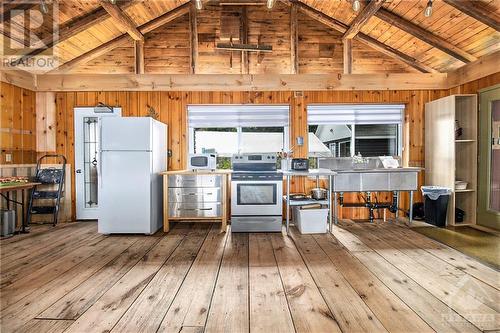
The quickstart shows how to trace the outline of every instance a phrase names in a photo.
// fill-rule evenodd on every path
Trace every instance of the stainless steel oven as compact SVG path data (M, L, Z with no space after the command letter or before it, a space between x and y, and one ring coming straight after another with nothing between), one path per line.
M231 230L234 232L280 232L282 227L283 175L276 171L276 155L270 154L245 154L233 156L232 161L233 172L231 182Z
M236 216L247 215L282 215L282 207L283 179L281 174L275 173L235 173L232 175L231 188L231 214Z

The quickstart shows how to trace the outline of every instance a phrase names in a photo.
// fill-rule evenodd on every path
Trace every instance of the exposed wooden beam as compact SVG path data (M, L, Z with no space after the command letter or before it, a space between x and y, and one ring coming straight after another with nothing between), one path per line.
M343 68L344 74L351 74L352 72L352 39L344 39L343 42Z
M194 5L191 4L189 14L189 22L190 28L189 32L190 36L190 73L194 75L197 71L198 57L198 43L197 20L197 11Z
M298 46L298 9L296 5L292 3L290 10L290 38L291 36L290 45L290 52L291 74L299 74Z
M34 74L27 72L23 70L15 69L6 69L2 68L0 71L0 81L4 82L23 88L35 91L37 89L36 84L36 77Z
M20 12L33 8L39 4L31 2L21 3L19 3L13 2L9 4L7 3L3 3L2 8L3 9L2 16L2 23L5 24L10 21L13 17L17 16L17 14L16 15L12 15L14 10L18 10L19 12L17 13L22 13Z
M107 11L104 8L100 7L90 12L66 22L59 27L59 36L55 41L52 35L47 36L41 41L41 45L46 45L47 48L53 47L78 34L92 27L101 23L110 17ZM43 52L43 49L37 49L22 58L24 59L33 57ZM128 1L120 4L120 9L124 10L137 2L132 1Z
M443 73L433 74L407 73L403 74L313 74L263 74L251 75L229 74L179 74L175 75L153 74L136 75L132 74L52 74L38 75L38 91L310 91L333 90L410 90L443 89L446 84L447 75Z
M448 73L449 78L447 82L450 88L488 76L499 72L500 56L500 51L484 56L480 58L476 61L468 64L459 68L452 72Z
M493 11L489 10L485 8L481 1L459 0L443 0L444 2L469 16L496 30L496 31L500 31L500 17Z
M145 73L145 69L144 48L144 41L134 41L135 65L135 73L138 74L143 74Z
M461 61L466 63L477 60L476 57L462 50L446 40L399 16L383 8L381 8L375 15L380 19L412 35L434 47Z
M248 44L248 11L246 6L243 6L242 9L241 17L240 34L241 42L244 44ZM244 51L241 51L241 74L248 74L249 72L249 56L248 52Z
M409 56L404 53L389 46L369 36L362 33L358 33L355 38L367 45L391 57L401 61L423 73L436 73L437 71L414 58ZM301 12L331 28L343 34L347 31L349 27L343 23L297 0L281 0L288 4L295 3Z
M101 0L100 4L108 13L112 17L114 21L117 25L122 31L127 33L135 40L144 41L144 37L141 32L137 29L136 24L132 21L130 17L123 12L117 5L113 4L106 0Z
M55 70L58 72L64 72L98 57L115 48L119 47L128 43L130 39L128 34L124 34L95 48L63 64ZM186 3L142 25L138 29L143 35L164 25L188 13L189 13L190 3Z
M354 19L350 26L344 34L342 39L351 39L355 37L359 33L362 28L368 21L380 8L383 4L385 0L371 0Z

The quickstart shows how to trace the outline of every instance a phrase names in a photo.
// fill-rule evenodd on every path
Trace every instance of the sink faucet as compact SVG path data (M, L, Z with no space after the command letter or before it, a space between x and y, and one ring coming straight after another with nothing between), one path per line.
M355 164L365 164L369 161L365 158L364 159L359 151L358 154L352 157L352 162Z

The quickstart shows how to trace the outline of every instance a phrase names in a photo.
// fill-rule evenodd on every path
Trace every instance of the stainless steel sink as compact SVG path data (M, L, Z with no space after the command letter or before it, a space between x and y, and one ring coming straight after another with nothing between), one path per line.
M335 192L366 192L389 191L415 191L418 187L418 173L423 169L414 167L406 168L402 167L398 168L388 169L384 168L379 158L367 158L367 163L358 164L354 164L351 158L319 158L317 167L330 169L338 173L334 178L334 184L333 188Z

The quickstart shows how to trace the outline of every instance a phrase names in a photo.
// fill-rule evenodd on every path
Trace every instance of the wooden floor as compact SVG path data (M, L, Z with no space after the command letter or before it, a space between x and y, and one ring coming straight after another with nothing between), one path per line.
M105 236L98 234L96 223L75 223L54 229L42 228L30 234L1 241L1 332L232 332L433 332L470 332L500 330L500 272L400 225L383 223L375 224L360 224L344 221L329 235L301 235L292 230L290 237L279 234L220 234L218 224L177 224L168 235L142 236Z

